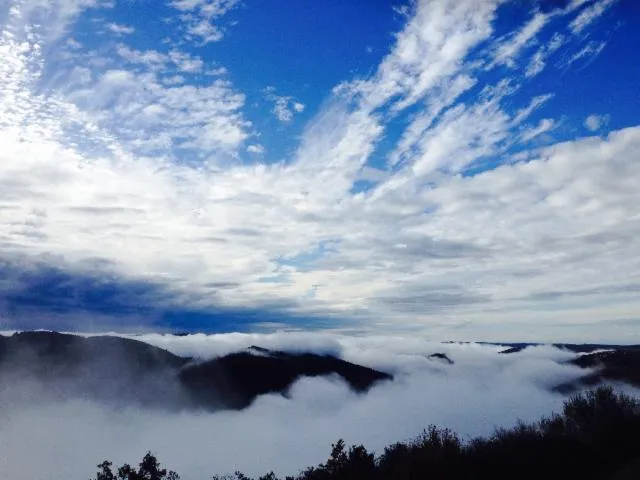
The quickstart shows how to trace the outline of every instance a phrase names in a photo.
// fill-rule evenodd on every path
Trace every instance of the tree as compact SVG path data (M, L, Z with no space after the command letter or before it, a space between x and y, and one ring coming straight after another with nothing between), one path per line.
M362 445L354 445L348 448L342 438L332 445L329 457L325 463L306 469L294 478L286 476L285 480L411 480L427 478L439 478L473 480L491 478L495 480L516 478L526 480L579 478L585 480L608 478L615 480L640 479L640 451L637 446L640 435L640 401L606 387L574 396L567 401L562 412L531 424L522 422L508 429L498 429L489 437L472 439L464 442L452 431L431 426L414 440L391 445L377 458ZM99 470L94 480L178 480L178 475L162 468L155 457L149 451L136 469L125 463L114 476L111 462L105 461L97 466ZM254 480L239 472L232 475L214 476L212 480ZM274 473L269 472L256 480L279 480Z
M106 461L106 460L97 466L100 469L96 475L95 480L116 480L116 478L111 470L112 462Z
M160 468L160 464L155 456L151 452L147 452L140 463L137 470L128 464L125 464L118 468L116 477L111 468L113 462L105 461L98 465L99 470L96 475L95 480L179 480L180 478L176 472Z

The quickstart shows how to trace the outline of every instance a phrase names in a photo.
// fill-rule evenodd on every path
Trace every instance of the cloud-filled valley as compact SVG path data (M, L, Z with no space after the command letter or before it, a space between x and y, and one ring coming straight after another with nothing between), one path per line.
M8 380L6 369L3 374L1 431L0 440L3 452L1 468L7 478L46 478L54 470L57 476L73 478L89 475L104 457L119 462L134 462L150 449L185 478L207 478L212 474L240 470L250 474L263 474L270 468L281 474L293 474L324 459L330 444L342 436L348 443L361 443L378 453L389 443L410 439L432 424L453 429L466 439L491 434L496 426L512 427L518 419L530 422L559 409L566 396L552 390L557 385L579 379L586 371L568 362L579 354L550 346L531 346L515 353L501 354L507 347L497 345L431 342L411 337L356 337L332 334L281 333L277 334L237 334L176 336L152 334L133 337L173 353L203 361L242 351L253 345L276 351L328 354L394 375L393 380L379 382L365 393L357 393L338 377L302 377L292 385L285 397L278 393L259 396L247 409L211 411L183 409L173 411L118 402L108 398L98 399L80 391L74 398L54 399L52 387L40 388L25 378ZM139 383L138 389L150 388L155 376L150 370L148 383ZM637 394L635 387L618 383L618 388ZM445 354L453 363L429 355L436 353ZM115 368L124 376L132 364ZM116 365L129 357L112 358Z
M187 480L231 472L293 474L325 460L331 444L340 438L379 454L393 442L411 441L431 424L450 428L465 441L561 411L570 393L605 384L638 397L640 385L640 83L640 12L634 0L401 0L394 2L255 0L0 0L0 475L7 479L88 478L102 460L136 464L148 450ZM589 444L572 418L558 429L558 416L539 432L542 457L551 462L563 453L587 474L618 466L620 447L607 458L606 435ZM619 440L640 428L637 404L634 420L618 422ZM593 466L577 458L586 451Z

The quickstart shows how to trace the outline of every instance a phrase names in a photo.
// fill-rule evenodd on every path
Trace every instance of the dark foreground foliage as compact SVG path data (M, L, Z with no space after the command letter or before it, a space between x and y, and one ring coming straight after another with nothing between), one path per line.
M377 457L361 445L348 448L341 439L333 445L329 459L323 464L306 469L295 477L286 477L286 480L345 480L482 479L598 479L617 480L640 479L640 402L631 397L617 393L607 386L587 393L574 396L565 403L562 413L546 418L534 424L520 424L510 429L499 429L490 437L464 442L450 430L431 427L413 441L390 445ZM176 480L180 477L175 473L161 469L154 456L148 452L137 470L126 464L113 474L110 461L99 465L100 470L94 480ZM231 475L213 476L213 480L254 480L239 472ZM278 480L275 474L269 473L256 480Z

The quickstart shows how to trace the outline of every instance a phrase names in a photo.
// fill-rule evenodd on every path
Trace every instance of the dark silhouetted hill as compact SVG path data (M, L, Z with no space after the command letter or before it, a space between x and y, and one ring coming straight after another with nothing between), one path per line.
M268 393L284 393L298 379L305 376L333 375L342 378L350 387L359 392L365 391L378 381L392 378L387 374L330 356L311 354L294 354L253 347L247 351L236 353L202 362L177 356L167 351L136 340L107 336L86 337L52 332L23 332L8 337L0 336L0 385L7 394L17 385L32 382L45 400L76 397L124 405L130 404L173 409L188 408L220 409L224 408L239 409L247 407L257 396Z
M180 373L180 380L194 395L195 401L201 405L214 405L222 398L225 407L240 409L249 405L258 395L276 392L286 392L289 386L302 376L314 376L337 375L341 377L356 391L363 392L376 382L391 379L390 375L365 367L353 364L334 357L307 353L295 354L268 350L253 346L246 352L235 353L184 368Z
M640 345L622 345L600 344L580 344L558 343L551 344L551 346L576 353L590 353L602 350L617 350L640 351ZM507 347L504 350L500 351L501 354L511 354L520 352L529 347L546 345L541 343L502 343L478 342L482 344Z
M590 369L588 373L575 381L561 384L553 389L558 392L566 394L574 392L582 388L597 386L607 382L622 382L640 388L640 350L635 346L631 347L616 347L616 349L583 354L572 360L569 363L585 369Z
M605 380L625 382L635 386L640 387L640 350L630 349L619 349L617 350L600 352L582 355L570 362L575 365L585 368L590 368L595 369L595 372L585 377L583 381L588 384L594 384Z
M445 353L433 353L428 356L428 358L441 360L447 363L448 364L454 364L454 361L449 358Z
M189 361L161 349L136 340L106 336L87 337L51 332L38 331L17 333L9 337L0 336L0 384L4 387L3 394L8 395L25 387L21 393L23 401L45 401L79 398L109 403L119 406L130 405L139 405L151 407L172 407L186 405L189 398L176 381L176 373Z

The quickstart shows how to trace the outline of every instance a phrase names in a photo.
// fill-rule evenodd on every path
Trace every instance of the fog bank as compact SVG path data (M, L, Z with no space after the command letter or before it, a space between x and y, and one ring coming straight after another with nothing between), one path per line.
M273 470L280 474L293 474L305 467L325 460L332 442L343 437L347 443L362 443L379 454L388 443L410 439L431 424L451 428L465 438L490 434L496 426L511 426L519 419L531 421L560 408L565 397L549 390L555 385L576 379L585 371L565 363L577 355L549 346L530 347L520 352L506 355L498 353L505 347L475 344L445 344L400 337L352 337L328 334L302 333L280 333L267 335L247 335L243 334L174 336L153 334L134 337L183 356L210 358L257 345L268 348L334 354L346 360L395 374L393 382L382 382L365 394L357 395L337 378L303 378L293 385L287 398L280 395L264 395L246 410L210 413L164 412L151 409L115 408L84 400L35 402L36 389L23 384L19 397L12 388L0 393L3 407L0 413L0 467L5 479L89 478L103 459L108 459L119 465L125 462L137 463L148 449L154 452L166 467L176 470L184 480L209 479L212 474L241 470L248 474L260 474ZM445 353L454 363L428 356L434 353Z

